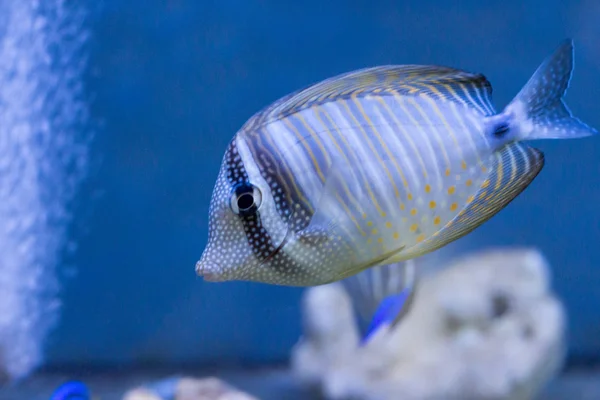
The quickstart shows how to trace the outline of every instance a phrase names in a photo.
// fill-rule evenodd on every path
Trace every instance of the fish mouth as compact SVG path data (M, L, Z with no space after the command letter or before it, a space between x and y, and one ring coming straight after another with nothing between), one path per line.
M220 282L224 281L222 274L218 272L221 270L218 264L214 263L210 263L202 258L196 263L195 270L197 275L203 278L204 281L213 282Z

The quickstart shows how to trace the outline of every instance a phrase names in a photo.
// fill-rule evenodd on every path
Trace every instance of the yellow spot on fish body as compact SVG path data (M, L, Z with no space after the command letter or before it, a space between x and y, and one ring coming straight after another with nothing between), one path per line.
M414 199L413 198L412 194L410 193L407 194L407 199L410 200Z
M415 216L417 214L417 210L418 209L414 208L410 210L412 211L410 212L412 216Z
M400 209L403 210L405 210L405 206L402 202L400 205Z
M388 221L387 223L386 221L386 227L388 228L392 228L392 223Z
M418 243L422 242L425 238L425 236L426 235L422 234L418 236L416 240L417 240L417 244Z
M455 188L454 186L450 186L448 189L448 194L451 195L455 193Z
M440 224L441 220L440 216L436 216L434 219L434 224L436 225Z
M468 187L472 185L472 180L470 179L468 179L465 184L466 184L467 188Z
M487 168L484 166L482 166L481 170L483 171L481 172L485 172L483 173L487 172Z
M378 239L378 243L382 243L383 242L383 238L381 237L379 238Z
M428 193L431 191L431 186L428 184L426 184L425 187L425 192Z
M455 211L456 210L458 206L457 203L452 203L450 207L451 212L452 211Z
M431 209L434 209L436 206L436 202L434 201L430 201L429 205Z
M451 172L449 168L448 167L445 171L445 174L447 177L450 176Z
M412 224L410 228L411 233L412 232L414 232L418 229L418 225L416 224Z
M363 213L362 216L363 219L366 219L367 218L367 214L365 213Z
M374 235L376 235L378 232L378 230L376 229L374 229L370 232Z
M468 169L467 168L467 165L465 161L463 160L461 164L461 168L464 170Z
M398 232L394 232L393 235L393 237L396 241L399 237L399 236Z
M386 217L386 213L382 211L381 213L381 217Z
M368 225L369 227L373 225L373 222L372 221L368 221L367 223L367 227Z

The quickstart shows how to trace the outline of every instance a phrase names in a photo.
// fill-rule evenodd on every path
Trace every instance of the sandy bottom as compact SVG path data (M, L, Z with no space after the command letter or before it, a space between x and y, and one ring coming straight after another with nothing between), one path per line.
M52 390L66 380L76 378L85 381L89 386L95 399L102 400L120 400L124 392L129 389L146 383L176 375L183 375L199 377L210 376L216 376L262 400L322 400L319 396L299 386L294 381L286 371L281 369L248 370L236 370L221 372L185 370L181 371L174 370L170 371L146 370L134 371L128 370L116 371L91 372L84 374L79 373L71 375L65 372L54 372L40 373L17 385L0 389L0 400L48 400ZM551 383L538 399L543 400L563 400L567 399L590 400L600 400L600 369L591 371L587 370L567 372Z

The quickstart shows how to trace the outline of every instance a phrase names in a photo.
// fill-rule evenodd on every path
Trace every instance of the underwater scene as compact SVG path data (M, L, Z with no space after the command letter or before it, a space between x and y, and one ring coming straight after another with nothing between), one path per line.
M417 1L131 0L0 0L0 400L600 400L600 107L600 3L596 0Z

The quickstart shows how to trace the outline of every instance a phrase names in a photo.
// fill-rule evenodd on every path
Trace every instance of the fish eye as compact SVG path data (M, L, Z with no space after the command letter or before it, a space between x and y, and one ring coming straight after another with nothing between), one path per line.
M231 196L230 203L231 208L235 214L242 215L249 215L255 213L261 205L262 199L262 194L258 188L248 183L242 183L235 187Z

